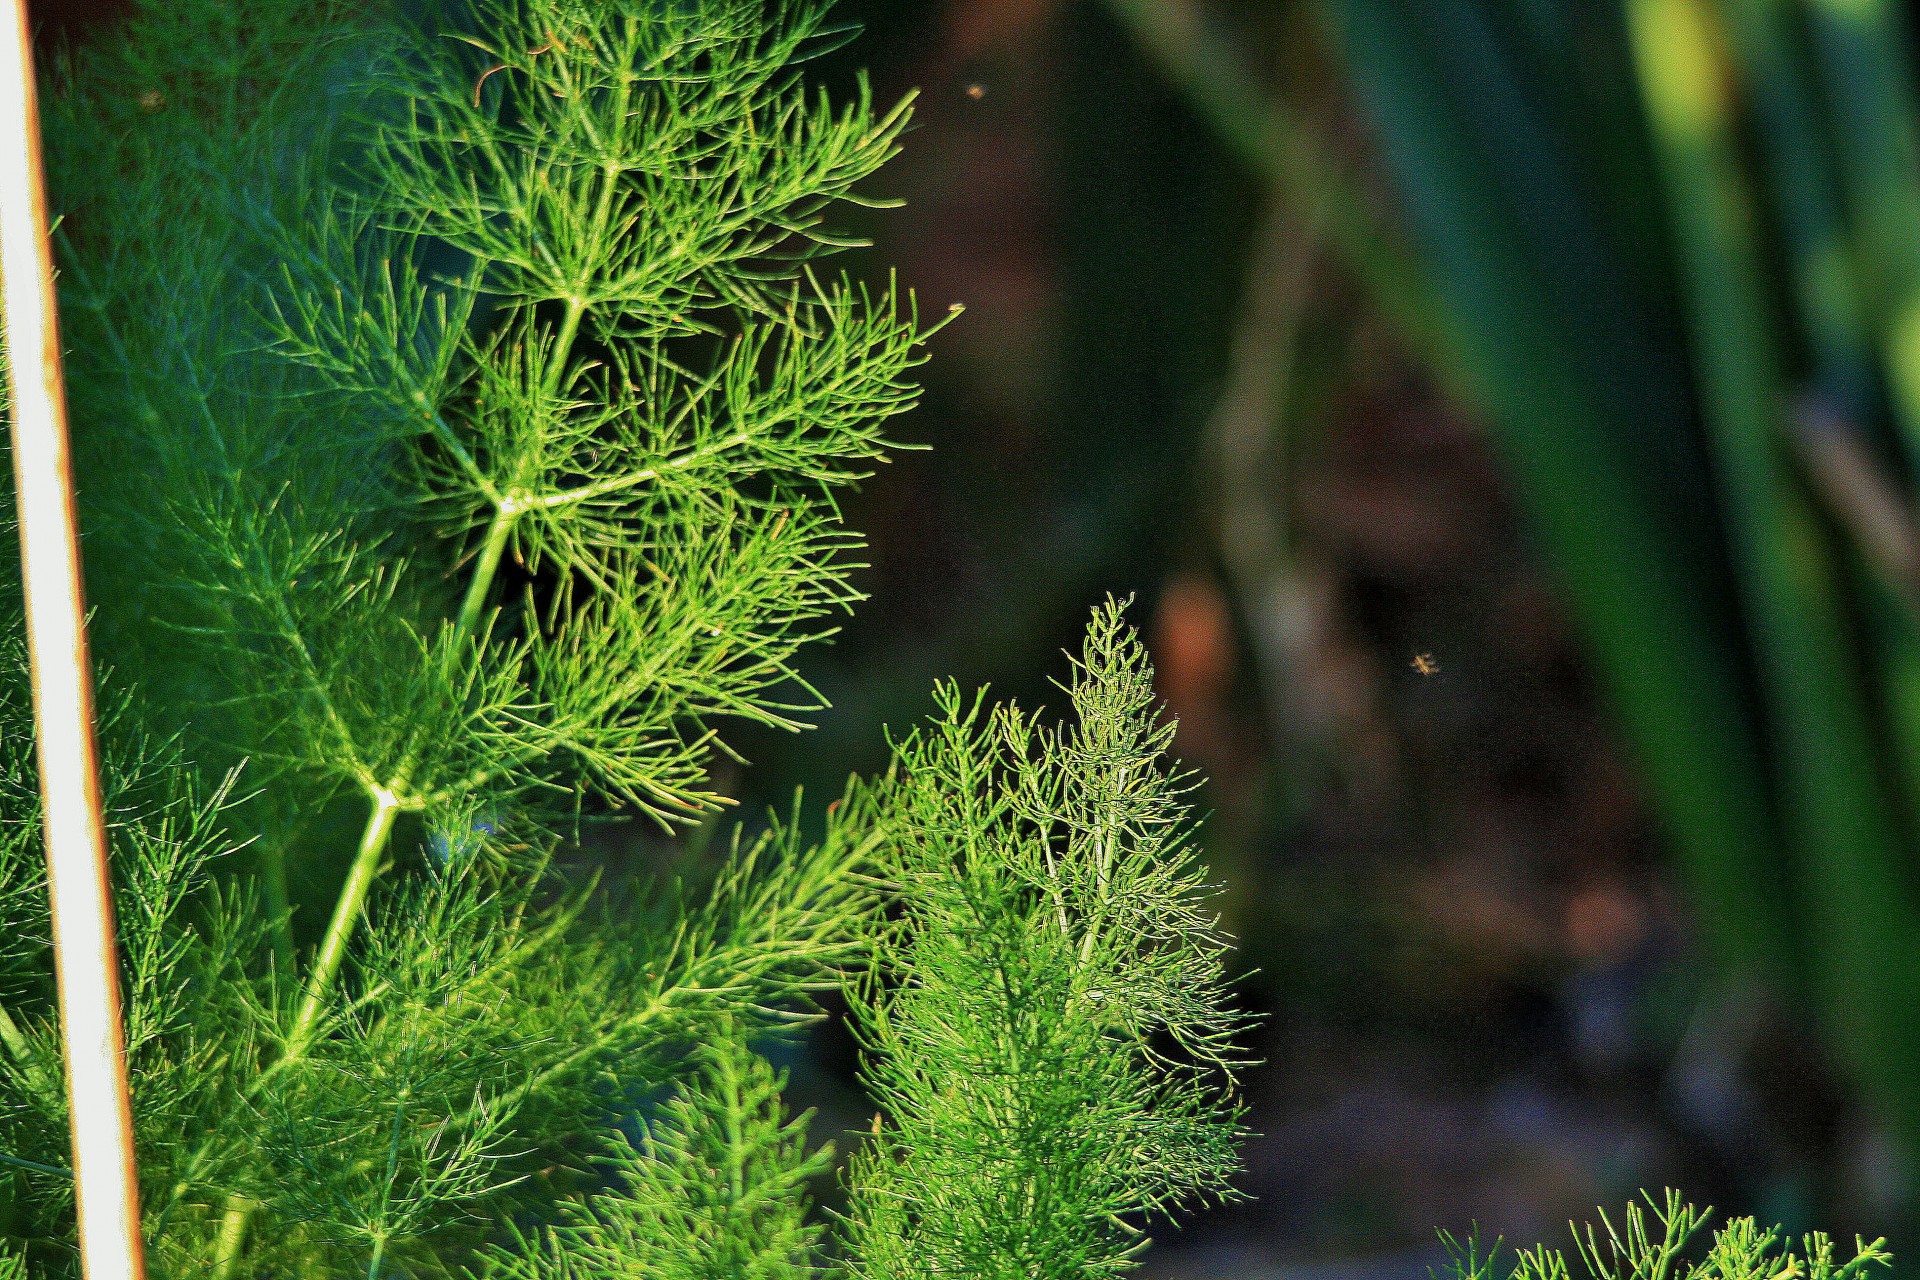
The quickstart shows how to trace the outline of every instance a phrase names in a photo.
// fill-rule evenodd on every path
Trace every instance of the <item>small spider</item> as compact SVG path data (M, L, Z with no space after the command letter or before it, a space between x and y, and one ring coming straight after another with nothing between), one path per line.
M986 95L986 89L984 85L978 83L968 84L965 91L968 98L975 101L981 100Z
M1440 670L1440 666L1430 653L1421 653L1412 658L1411 667L1424 677L1430 677L1436 675Z

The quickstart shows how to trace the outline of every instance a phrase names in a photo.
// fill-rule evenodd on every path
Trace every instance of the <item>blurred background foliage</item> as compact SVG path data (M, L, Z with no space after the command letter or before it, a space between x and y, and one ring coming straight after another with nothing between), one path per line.
M755 738L736 790L751 809L805 785L818 798L885 757L879 725L914 721L936 676L1046 701L1090 601L1133 592L1189 762L1207 772L1205 839L1265 1022L1244 1185L1257 1199L1191 1224L1152 1260L1161 1276L1424 1275L1436 1223L1530 1238L1640 1185L1666 1185L1791 1226L1891 1233L1896 1253L1920 1259L1920 540L1913 517L1920 434L1920 79L1906 11L1891 0L841 0L865 32L827 71L870 67L884 94L922 90L917 129L886 181L908 204L865 227L928 304L967 303L928 367L929 397L905 433L933 447L886 468L852 502L873 544L868 601L815 671L834 708L808 736ZM801 1077L839 1123L861 1124L861 1101L843 1091L848 1047L826 1039ZM110 30L104 0L41 1L46 30Z

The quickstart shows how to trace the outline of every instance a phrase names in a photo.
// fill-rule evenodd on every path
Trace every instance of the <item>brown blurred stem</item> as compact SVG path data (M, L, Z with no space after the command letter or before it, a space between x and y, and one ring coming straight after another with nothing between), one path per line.
M1446 315L1422 265L1380 221L1373 203L1326 151L1315 129L1286 103L1267 91L1242 55L1192 0L1106 0L1107 7L1238 160L1266 181L1282 206L1322 227L1328 243L1413 350L1455 393L1459 393L1457 344L1446 330Z
M1206 462L1216 481L1216 529L1220 558L1243 609L1257 663L1270 734L1283 756L1293 756L1292 744L1322 736L1310 720L1297 714L1299 654L1310 622L1305 619L1288 530L1287 456L1282 427L1300 329L1312 295L1318 248L1319 210L1297 218L1287 201L1272 198L1248 252L1239 322L1234 333L1224 385L1204 434Z
M1333 763L1358 764L1343 751L1341 713L1314 657L1329 623L1313 569L1289 533L1288 404L1300 335L1314 295L1328 215L1324 203L1297 210L1276 191L1249 246L1241 303L1224 382L1204 436L1205 463L1214 480L1218 553L1244 617L1258 674L1269 739L1278 761L1289 809L1296 808L1313 789L1312 771Z
M1920 627L1920 535L1909 503L1893 476L1887 472L1858 428L1835 409L1811 398L1801 402L1791 416L1788 435L1795 453L1829 516L1839 525L1871 573L1880 580L1912 625Z

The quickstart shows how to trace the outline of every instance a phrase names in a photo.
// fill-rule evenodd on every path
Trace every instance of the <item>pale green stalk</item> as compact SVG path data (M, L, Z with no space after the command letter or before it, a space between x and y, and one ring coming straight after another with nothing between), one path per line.
M222 1219L221 1229L215 1246L214 1265L212 1280L229 1280L240 1258L249 1222L258 1207L257 1202L245 1197L229 1197Z
M385 852L399 811L419 804L405 793L412 762L408 760L389 784L369 789L371 808L355 857L315 959L302 1004L288 1038L287 1058L297 1059L304 1054L318 1025ZM475 638L514 527L527 507L510 493L495 501L495 509L454 625L453 648L458 652ZM575 298L570 301L543 379L543 390L550 396L557 388L576 341L585 305Z
M23 1069L38 1071L37 1057L29 1043L4 1005L0 1003L0 1043Z
M285 1050L277 1067L302 1060L320 1028L327 1003L385 855L400 811L419 806L405 791L412 762L407 761L389 785L369 787L370 810L359 845L308 976L302 1002L287 1037ZM495 509L454 624L454 650L461 651L476 635L514 527L528 506L510 494L494 498ZM586 304L571 298L543 379L543 392L551 396L562 378L578 333ZM221 1246L231 1248L218 1280L223 1280L239 1255L255 1206L229 1197ZM377 1239L368 1275L374 1277L388 1241ZM613 188L609 179L602 200L602 219Z
M379 788L371 795L372 807L357 851L310 972L303 1001L287 1037L285 1058L293 1062L303 1057L318 1028L335 979L345 959L346 948L364 906L402 804L400 799L391 789Z
M498 505L489 525L475 564L475 569L458 614L455 633L461 642L469 640L476 634L480 619L515 525L523 508L503 500Z

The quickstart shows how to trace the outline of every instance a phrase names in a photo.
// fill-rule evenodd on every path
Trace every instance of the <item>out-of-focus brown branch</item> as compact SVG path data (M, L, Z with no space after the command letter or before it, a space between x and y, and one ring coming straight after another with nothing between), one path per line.
M1207 469L1214 479L1218 551L1249 630L1271 742L1292 794L1302 795L1305 773L1338 761L1368 791L1381 782L1354 733L1356 723L1370 719L1365 680L1333 656L1339 651L1327 574L1293 541L1288 528L1287 404L1302 326L1313 296L1329 210L1319 203L1300 211L1275 194L1251 245L1225 381L1204 436Z
M1193 0L1105 0L1109 9L1231 152L1298 216L1312 216L1323 228L1327 242L1418 356L1456 393L1458 363L1444 325L1445 313L1423 267L1380 219L1372 203L1324 147L1315 128L1286 103L1265 89L1246 60Z
M1787 437L1828 513L1848 536L1869 569L1898 602L1913 624L1920 627L1920 531L1904 492L1875 457L1857 427L1832 408L1814 399L1802 400L1790 418Z

